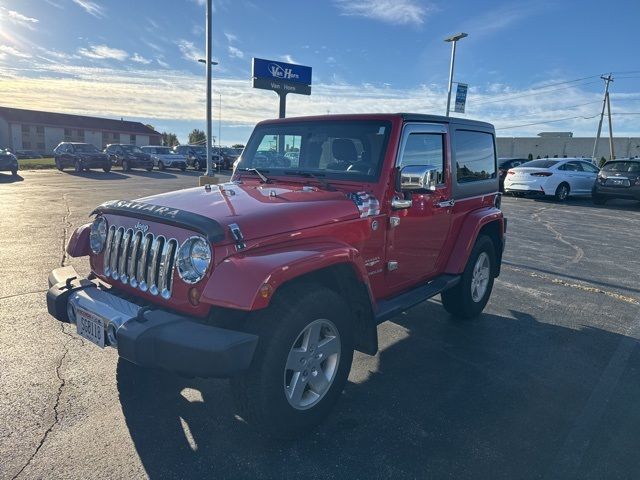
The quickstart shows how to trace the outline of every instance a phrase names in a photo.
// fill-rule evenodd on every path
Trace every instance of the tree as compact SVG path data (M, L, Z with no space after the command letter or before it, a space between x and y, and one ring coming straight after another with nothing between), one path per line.
M603 156L602 156L599 163L599 167L601 168L606 162L606 158Z
M528 159L529 161L533 160L533 156L530 152L528 155Z
M162 132L162 145L165 146L173 147L174 146L179 145L179 142L176 134L169 132Z
M155 131L155 127L154 126L150 124L146 124L145 126L150 129Z
M244 149L245 147L245 145L241 144L234 144L233 143L232 148L237 149Z
M207 141L205 132L201 130L197 129L193 129L189 134L188 141L189 139L189 144L193 144L204 145L206 146L206 141Z

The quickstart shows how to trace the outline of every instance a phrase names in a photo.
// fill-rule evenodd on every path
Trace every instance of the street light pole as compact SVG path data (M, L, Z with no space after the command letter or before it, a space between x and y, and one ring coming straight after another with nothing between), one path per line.
M212 0L207 0L206 5L206 137L207 143L206 147L207 165L206 176L209 177L213 176L211 148L212 130L211 99L212 67L211 63L212 57Z
M456 47L457 41L468 36L468 34L462 32L455 35L448 37L443 41L452 43L452 48L450 66L447 97L446 116L448 117L450 114L450 109L451 97L453 78L455 59Z

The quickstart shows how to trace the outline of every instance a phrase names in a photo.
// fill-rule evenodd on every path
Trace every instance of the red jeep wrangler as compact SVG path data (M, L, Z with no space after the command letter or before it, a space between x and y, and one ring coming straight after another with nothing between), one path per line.
M261 122L256 126L229 183L193 188L135 200L114 200L96 207L94 222L77 228L66 249L72 257L89 255L92 273L82 279L71 266L54 270L49 277L48 310L59 321L77 324L77 333L101 347L113 346L123 358L137 365L164 369L189 376L230 377L239 409L244 418L272 436L291 437L320 422L339 397L349 375L354 349L373 355L378 349L377 325L439 293L445 310L456 316L472 317L484 310L500 268L507 225L500 208L493 125L469 120L413 114L371 114L291 118Z

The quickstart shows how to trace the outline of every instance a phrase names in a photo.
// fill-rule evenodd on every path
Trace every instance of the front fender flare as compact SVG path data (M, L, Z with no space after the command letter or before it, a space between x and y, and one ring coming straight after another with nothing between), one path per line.
M273 294L264 298L260 293L260 289L267 284L273 293L284 283L305 274L338 264L350 264L359 280L363 282L370 290L368 278L364 264L357 249L347 244L328 241L310 243L288 244L274 248L267 248L236 255L227 258L217 265L201 295L201 301L212 305L235 309L250 310L262 309L268 306Z
M492 222L499 222L500 241L504 235L504 219L502 211L494 207L489 207L473 211L465 217L463 225L458 235L458 238L449 258L445 271L445 273L452 274L459 274L463 272L472 249L475 243L481 229Z

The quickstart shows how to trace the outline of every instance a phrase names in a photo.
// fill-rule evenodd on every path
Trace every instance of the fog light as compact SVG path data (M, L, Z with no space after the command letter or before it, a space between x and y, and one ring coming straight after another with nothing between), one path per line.
M75 305L70 301L67 304L67 313L68 319L70 323L77 323L77 318Z
M194 287L193 287L189 289L188 294L188 298L191 305L195 307L195 306L199 305L200 293L198 289Z

